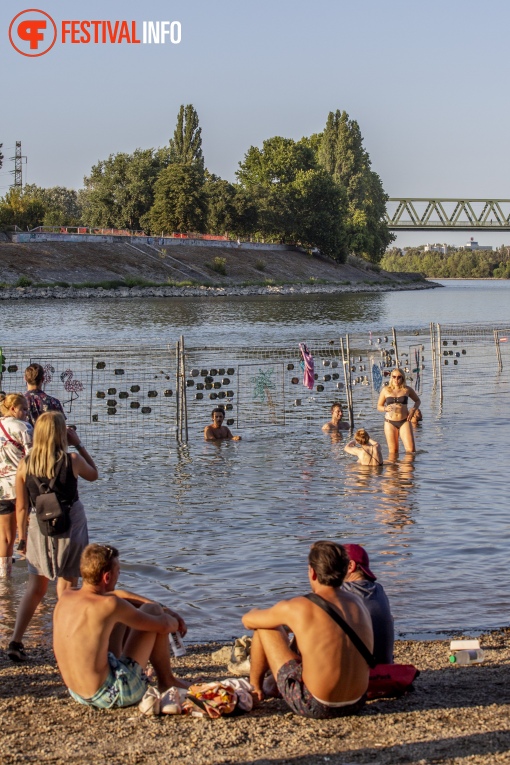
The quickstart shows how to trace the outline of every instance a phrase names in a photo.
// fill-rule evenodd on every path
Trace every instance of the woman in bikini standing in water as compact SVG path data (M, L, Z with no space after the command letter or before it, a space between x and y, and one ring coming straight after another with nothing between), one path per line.
M399 436L402 440L406 452L415 452L415 445L413 431L410 422L416 410L420 405L420 399L414 390L405 384L405 373L399 368L395 368L391 373L389 385L383 387L380 393L377 410L385 413L384 430L390 454L398 454ZM414 402L414 406L409 409L408 404L409 398Z

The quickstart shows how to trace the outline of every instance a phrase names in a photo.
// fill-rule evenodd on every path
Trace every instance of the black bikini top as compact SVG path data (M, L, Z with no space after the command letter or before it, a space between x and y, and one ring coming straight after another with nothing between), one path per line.
M408 401L408 396L406 395L402 395L404 396L395 397L391 396L386 398L385 401L385 405L394 404L398 404L407 405Z

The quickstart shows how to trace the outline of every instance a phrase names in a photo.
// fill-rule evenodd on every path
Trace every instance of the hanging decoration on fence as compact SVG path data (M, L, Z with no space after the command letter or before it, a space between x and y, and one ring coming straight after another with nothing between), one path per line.
M300 343L299 346L301 353L303 359L301 363L304 372L303 379L303 385L311 390L313 389L315 377L314 374L314 360L305 343Z
M51 364L46 364L43 368L44 372L43 381L45 385L49 384L52 380L52 377L55 372L55 367Z
M451 363L455 366L457 366L461 357L467 355L467 351L465 349L461 349L460 351L456 348L452 349L444 349L443 352L444 359L443 360L444 365L447 366ZM452 346L458 346L458 340L455 339L451 341ZM443 347L448 346L448 341L443 339Z
M63 382L65 391L71 394L71 398L63 402L63 405L69 405L68 413L71 413L72 409L73 401L79 398L79 392L83 391L84 387L81 381L74 379L74 372L70 369L66 369L60 376L61 381ZM53 372L55 371L53 367L50 367Z

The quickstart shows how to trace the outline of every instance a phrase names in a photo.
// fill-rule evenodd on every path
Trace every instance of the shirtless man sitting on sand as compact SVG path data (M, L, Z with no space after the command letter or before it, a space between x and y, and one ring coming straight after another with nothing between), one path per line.
M223 408L218 407L212 410L212 417L213 423L205 427L204 432L204 438L206 441L229 440L240 441L242 436L234 436L226 425L222 425L225 418L225 412Z
M342 421L343 413L342 405L338 402L334 402L331 406L331 420L322 426L322 430L326 432L333 433L349 430L349 425Z
M319 719L354 714L364 705L369 676L368 664L340 626L319 606L303 596L280 602L268 609L253 609L243 616L243 623L246 628L255 630L251 647L251 664L250 681L254 687L256 695L261 701L264 697L262 685L266 670L271 670L283 698L295 714ZM329 541L318 541L312 547L309 554L308 575L312 590L339 613L372 652L373 636L370 614L359 598L342 590L341 586L347 571L349 560L346 550L342 546ZM285 626L294 634L300 653L291 650Z
M81 559L81 572L83 583L81 589L67 589L60 597L54 611L53 626L54 630L53 647L60 672L71 696L78 702L98 709L130 706L139 702L147 690L148 682L144 671L149 659L157 676L159 690L163 692L172 686L188 687L188 683L175 677L170 666L168 634L178 630L185 635L186 625L178 614L151 601L120 590L115 591L120 569L117 549L108 545L90 544L84 550Z
M344 452L357 456L360 464L364 465L375 466L384 464L380 444L371 438L365 429L358 429L355 434L354 440L350 441L344 448Z

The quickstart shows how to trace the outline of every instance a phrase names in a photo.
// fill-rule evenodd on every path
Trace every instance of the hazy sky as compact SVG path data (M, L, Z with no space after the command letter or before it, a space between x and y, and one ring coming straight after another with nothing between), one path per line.
M208 170L233 181L237 164L249 148L276 134L296 139L323 129L329 110L342 109L359 122L372 162L390 196L492 197L509 198L510 156L506 149L510 119L508 35L510 12L509 0L427 0L259 0L192 0L168 2L44 0L37 6L56 19L119 19L142 21L177 20L182 23L182 42L178 45L57 45L43 57L29 58L16 53L7 39L11 18L32 4L3 0L0 10L0 72L1 76L0 135L6 159L0 178L0 195L8 188L15 140L20 140L27 159L26 180L39 185L79 187L93 164L112 153L167 144L173 132L180 103L194 103L202 127L204 156ZM453 236L422 234L399 237L399 242L435 240L451 241ZM499 244L510 237L477 234L480 243ZM455 234L452 241L463 242L467 234Z

